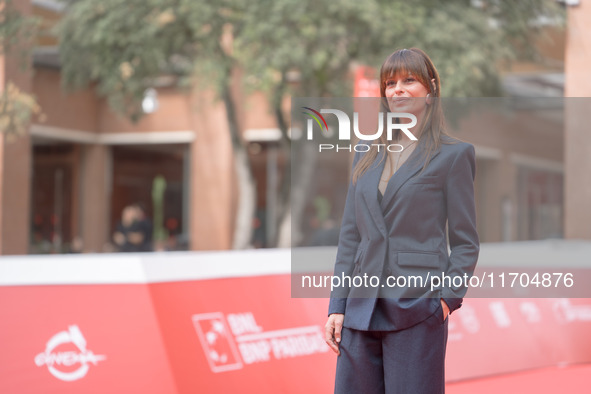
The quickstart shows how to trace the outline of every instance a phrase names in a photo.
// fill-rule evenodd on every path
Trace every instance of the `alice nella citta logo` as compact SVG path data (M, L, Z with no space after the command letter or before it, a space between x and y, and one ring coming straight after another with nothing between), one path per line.
M70 325L67 331L63 331L59 332L49 339L46 345L45 351L38 354L34 359L35 363L38 367L46 366L51 374L55 377L63 381L73 381L81 379L87 374L90 367L89 364L97 365L98 362L106 359L105 355L95 355L92 351L87 349L87 342L82 333L77 325ZM78 350L60 351L58 348L72 344ZM73 370L71 369L79 363L79 367Z

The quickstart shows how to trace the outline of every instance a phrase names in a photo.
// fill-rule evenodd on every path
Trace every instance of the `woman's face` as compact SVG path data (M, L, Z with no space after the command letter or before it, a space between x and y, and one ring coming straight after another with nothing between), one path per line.
M385 94L388 100L390 111L395 112L402 112L411 113L418 117L423 111L426 104L426 97L429 92L428 88L423 85L419 80L414 77L412 73L406 73L398 72L386 80Z

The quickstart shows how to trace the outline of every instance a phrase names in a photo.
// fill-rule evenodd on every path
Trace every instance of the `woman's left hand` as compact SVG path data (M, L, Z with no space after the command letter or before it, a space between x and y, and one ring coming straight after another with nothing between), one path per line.
M440 300L441 304L443 313L443 320L445 321L450 312L450 310L448 306L444 300L442 299Z

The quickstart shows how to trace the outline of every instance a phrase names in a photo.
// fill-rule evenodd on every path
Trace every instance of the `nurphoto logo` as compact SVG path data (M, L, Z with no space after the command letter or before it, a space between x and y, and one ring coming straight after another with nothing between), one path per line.
M306 136L307 140L314 140L314 124L317 124L322 132L328 135L328 125L325 118L322 114L330 114L335 115L338 123L338 141L351 141L351 129L356 137L362 141L374 141L381 137L384 130L384 117L382 111L378 115L378 127L376 132L372 134L362 133L359 128L359 113L354 111L353 118L353 127L351 128L351 122L350 118L344 111L336 109L323 109L317 111L309 107L301 107L308 111L303 113L308 116L306 128ZM400 130L409 138L415 142L417 139L410 130L417 124L417 119L415 115L410 113L402 113L388 112L386 115L386 125L387 141L393 140L393 130ZM383 148L391 152L402 152L403 146L395 143L393 144L363 143L344 145L325 143L319 145L319 152L330 150L336 151L343 150L361 152L365 152L371 149L371 147L376 147L379 151ZM409 123L402 123L401 119L410 119Z

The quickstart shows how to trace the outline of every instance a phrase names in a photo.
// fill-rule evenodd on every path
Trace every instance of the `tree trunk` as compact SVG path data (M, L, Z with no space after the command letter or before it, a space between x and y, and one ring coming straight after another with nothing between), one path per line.
M291 182L291 193L290 204L286 207L289 211L284 220L289 221L291 225L291 247L299 246L303 239L303 231L302 231L305 208L310 196L311 180L315 179L314 172L317 156L316 148L313 144L304 142L295 145L292 144L292 157L297 159L298 167L292 169L293 176ZM287 224L282 222L282 229L286 229ZM294 145L298 151L293 153Z
M256 185L252 173L246 148L242 147L243 148L235 150L235 156L234 160L236 173L238 182L239 195L234 234L233 243L233 249L243 249L251 247L251 243L253 232L253 219L255 215L256 199Z
M285 120L282 108L282 103L286 86L284 73L282 79L275 92L272 103L276 119L282 135L281 147L287 155L286 165L284 170L283 177L278 199L278 226L277 247L284 248L298 246L303 239L302 227L305 209L309 197L311 182L314 178L314 170L317 157L316 149L312 143L293 141L288 137L288 130L289 126ZM297 163L297 167L292 165L293 161Z
M239 197L232 245L233 249L243 249L250 248L253 231L252 225L255 212L256 200L256 186L249 159L246 145L242 140L239 131L234 100L231 94L230 83L226 83L222 89L222 94L226 110L226 114L229 127L232 145L234 153L234 163L238 184ZM230 70L225 81L231 81Z
M278 233L270 238L273 242L271 245L286 248L291 246L291 174L292 169L291 162L291 149L292 145L288 133L289 126L286 121L283 113L282 104L286 86L285 73L282 73L282 79L274 93L272 100L273 111L281 133L280 149L286 156L285 165L281 185L278 192L277 213L277 218L269 218L269 220L276 220Z

